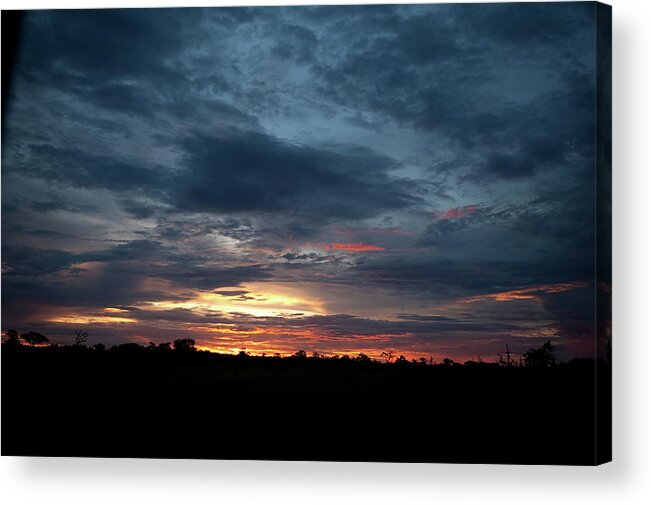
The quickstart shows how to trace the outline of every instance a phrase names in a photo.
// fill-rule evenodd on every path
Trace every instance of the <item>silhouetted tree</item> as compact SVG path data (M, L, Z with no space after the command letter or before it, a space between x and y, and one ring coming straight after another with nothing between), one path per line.
M535 349L531 349L523 354L524 364L529 367L550 367L556 364L555 355L556 348L552 344L549 339L542 347Z
M307 357L307 354L305 350L298 350L293 356L296 358L303 359Z
M49 343L49 339L45 336L36 332L30 331L21 335L21 338L25 341L32 347L45 343Z
M131 342L127 343L121 344L116 347L114 345L114 348L122 352L129 352L127 353L143 351L141 350L145 349L139 344L134 342Z
M12 329L8 329L5 333L5 345L11 348L16 348L21 346L17 330Z
M75 338L75 346L79 346L86 343L88 335L88 333L80 329L76 329L78 330L74 330Z
M162 350L170 350L171 346L171 343L169 342L158 343L158 348Z
M513 366L513 362L511 358L511 354L508 343L507 345L506 343L506 352L504 353L498 353L498 363L500 366L509 367Z
M362 363L369 363L372 361L370 357L367 355L363 353L359 353L357 357L353 359L355 359L355 361Z
M195 351L195 341L190 338L184 338L180 339L174 340L173 344L174 350L182 352L190 352Z
M442 365L447 366L451 366L455 364L455 363L452 359L448 358L444 358L442 361Z
M391 363L392 360L394 356L394 352L391 350L386 350L388 351L384 351L381 353L381 357L384 357L387 363Z
M404 365L408 363L408 360L403 356L405 355L401 355L396 359L395 364L398 365Z
M105 345L102 343L98 343L93 346L93 349L100 352L105 350Z

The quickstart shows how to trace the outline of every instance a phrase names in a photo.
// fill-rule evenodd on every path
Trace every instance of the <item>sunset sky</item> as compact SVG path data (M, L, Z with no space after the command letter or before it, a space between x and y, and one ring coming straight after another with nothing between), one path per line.
M294 353L297 349L328 354L367 354L376 357L388 349L408 357L494 360L507 344L517 353L552 339L565 357L594 354L595 126L595 32L593 3L528 4L137 10L43 11L26 14L2 134L2 329L36 330L58 343L71 343L76 327L89 331L89 343L160 342L191 336L200 348L225 352Z

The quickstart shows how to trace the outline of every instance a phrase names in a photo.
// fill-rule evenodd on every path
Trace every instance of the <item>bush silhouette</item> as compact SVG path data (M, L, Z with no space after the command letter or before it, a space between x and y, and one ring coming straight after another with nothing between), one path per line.
M16 348L21 346L21 345L17 331L13 329L10 329L5 332L6 341L5 339L5 345L9 346L11 348Z
M537 349L531 349L523 354L524 362L525 366L539 368L550 367L556 364L555 353L556 348L552 345L549 339L543 346Z
M182 339L178 339L174 341L173 346L174 350L181 352L191 352L196 350L195 345L195 341L190 338L184 338Z

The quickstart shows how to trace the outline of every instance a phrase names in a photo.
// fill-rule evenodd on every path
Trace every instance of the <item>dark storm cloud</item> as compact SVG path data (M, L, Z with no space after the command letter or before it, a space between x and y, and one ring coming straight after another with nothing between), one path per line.
M224 286L231 286L238 285L244 282L271 278L271 268L260 265L249 265L228 267L210 262L209 256L200 252L181 252L171 249L156 241L144 240L137 240L114 246L106 250L77 254L75 259L79 262L97 261L109 264L125 264L121 268L124 272L145 278L153 278L171 281L173 285L189 290L208 290Z
M77 187L95 189L105 189L118 192L161 192L165 175L165 168L152 168L139 163L135 165L116 156L115 158L103 155L91 154L80 149L72 147L59 147L48 144L33 144L28 146L28 156L11 166L10 170L21 174L67 184Z
M177 285L193 290L202 290L207 291L222 286L231 286L238 285L245 282L265 280L272 278L272 269L266 266L258 265L239 266L227 268L216 266L198 264L188 265L181 265L177 264L174 268L168 268L162 269L156 272L158 277L171 281Z
M56 306L117 306L139 302L193 297L198 290L211 290L221 287L236 286L244 282L265 280L271 278L271 268L262 265L228 266L210 263L208 258L200 254L190 254L173 251L154 241L140 240L117 245L104 250L76 253L58 250L45 250L26 247L3 246L3 304L10 306L28 302ZM169 281L174 292L145 288L145 280ZM96 263L99 267L86 266L90 262Z
M34 281L38 281L41 276L62 270L70 268L75 261L75 255L66 251L56 250L39 250L25 246L15 246L3 244L2 256L3 270L3 277L17 276L30 278L33 277Z
M120 110L141 110L157 95L175 91L174 87L182 85L186 79L183 72L176 70L173 60L189 41L200 37L203 13L201 9L98 9L94 10L36 11L28 13L20 68L29 81L46 84L51 87L70 90L97 100L108 107L116 107ZM151 86L146 90L141 87L142 82Z
M88 72L106 79L113 79L117 76L142 76L143 71L149 75L168 76L163 58L152 58L152 54L172 54L182 47L183 37L191 34L180 30L188 27L182 22L197 12L189 10L168 10L146 11L139 9L104 9L98 10L45 11L33 13L38 27L38 37L27 37L25 51L29 56L29 63L35 68L54 70L61 59L74 70Z
M400 293L418 294L423 297L435 300L442 300L481 294L500 292L525 286L532 286L549 283L560 283L591 278L594 267L593 263L587 262L584 256L577 255L566 258L562 256L540 259L525 256L519 259L515 250L512 259L502 260L491 257L472 259L445 259L411 258L397 263L388 258L368 259L350 268L350 274L361 282L373 285L387 287Z
M451 9L443 6L424 12L417 6L406 6L398 10L388 9L382 14L383 24L369 17L360 17L342 27L354 41L343 59L327 64L315 63L315 70L321 79L322 91L355 110L380 113L399 123L445 135L465 149L471 148L482 161L475 167L475 177L515 178L529 176L564 161L572 152L590 153L593 122L589 119L594 102L594 84L590 81L592 68L577 62L577 56L592 43L592 34L585 30L595 14L589 5L565 4L486 4L482 5L458 5ZM518 70L518 64L538 72L543 82L560 82L557 91L545 93L528 102L519 103L500 90L499 83ZM362 40L370 30L373 36Z
M389 171L397 166L395 161L362 148L334 147L327 149L293 145L259 133L242 132L225 138L194 136L187 139L181 144L185 153L184 169L174 174L163 167L153 167L86 153L77 149L56 147L46 144L30 145L28 159L12 168L23 174L69 184L83 188L100 188L118 192L140 193L157 196L177 210L187 212L236 212L257 211L278 212L319 217L354 219L371 217L387 210L400 210L418 202L417 187L415 183L389 176ZM137 216L147 217L153 214L152 207L126 202L126 211Z
M564 337L562 350L565 357L582 356L586 355L591 356L602 355L605 351L605 342L597 342L597 336L595 322L595 286L590 286L585 288L552 295L542 295L541 300L545 309L551 313L559 325L559 333Z
M220 213L233 212L279 212L318 219L361 219L374 216L385 211L398 211L420 202L418 184L390 175L391 171L399 166L394 159L357 146L308 147L285 142L268 135L251 131L235 131L223 136L192 135L181 140L177 147L183 158L182 169L174 172L163 166L152 166L137 160L89 153L74 147L60 147L50 144L28 144L26 154L12 163L11 172L88 189L106 189L110 191L145 195L156 198L176 211ZM125 211L137 217L151 217L154 213L154 206L123 199ZM305 223L295 222L289 232L305 232Z
M418 321L422 322L435 321L452 321L452 319L444 316L433 315L435 316L412 314L398 314L398 318L409 321Z
M318 42L316 35L312 30L298 25L289 24L282 27L283 38L272 50L272 54L282 59L292 59L299 63L313 62L314 55Z
M163 254L164 250L162 244L158 242L149 240L135 240L127 243L117 245L105 250L88 252L76 255L77 262L89 262L96 261L103 262L122 261L139 260L146 261L156 259L161 259L170 253Z
M153 205L126 198L122 200L122 209L130 215L136 218L141 219L151 218L157 213L158 207Z
M338 147L323 149L290 144L259 133L244 132L225 138L193 136L183 143L187 156L185 162L186 170L179 173L170 201L177 209L192 212L232 212L253 211L282 212L299 215L306 214L318 217L357 219L374 216L385 210L397 211L417 202L416 185L406 180L391 177L388 172L397 165L394 160L362 148Z
M561 4L548 3L516 4L478 4L466 9L462 14L467 25L473 32L497 44L504 44L524 50L535 46L569 39L576 31L585 27L585 20L590 19L594 14L594 5L589 2L569 2Z
M280 326L291 327L313 328L325 331L329 336L350 339L354 341L354 336L374 336L380 334L394 334L398 336L406 334L418 334L420 338L427 340L434 340L438 338L449 338L449 334L444 335L445 332L453 332L476 331L479 327L476 322L460 321L448 318L436 319L401 321L392 321L359 317L347 314L336 314L325 316L318 315L293 318L284 318ZM513 325L509 324L481 322L483 329L489 327L491 331L502 331L514 329ZM276 325L278 321L268 320Z
M444 241L448 246L467 247L481 236L483 246L497 249L501 243L511 248L513 256L533 256L537 254L537 246L531 244L526 248L522 240L539 239L541 247L560 256L565 255L571 256L578 252L587 258L594 243L595 235L593 224L595 215L594 206L589 203L594 201L594 195L589 187L578 185L570 187L567 191L555 192L551 195L542 190L539 198L526 204L476 208L465 214L460 212L458 217L437 219L426 227L419 239L419 243L426 245L434 245ZM490 230L490 234L485 234L485 230Z

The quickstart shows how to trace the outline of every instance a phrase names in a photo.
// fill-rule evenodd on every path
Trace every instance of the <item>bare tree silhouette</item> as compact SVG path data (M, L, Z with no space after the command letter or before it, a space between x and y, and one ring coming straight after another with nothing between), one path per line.
M387 363L391 363L394 356L394 352L392 350L388 350L381 353L381 357L383 357L385 358Z
M508 343L507 345L506 343L506 352L504 353L498 353L498 363L500 366L509 367L513 366L513 362L511 358L511 354Z
M79 346L86 343L88 336L88 332L84 331L80 329L76 329L75 331L74 329L75 339L75 346Z

